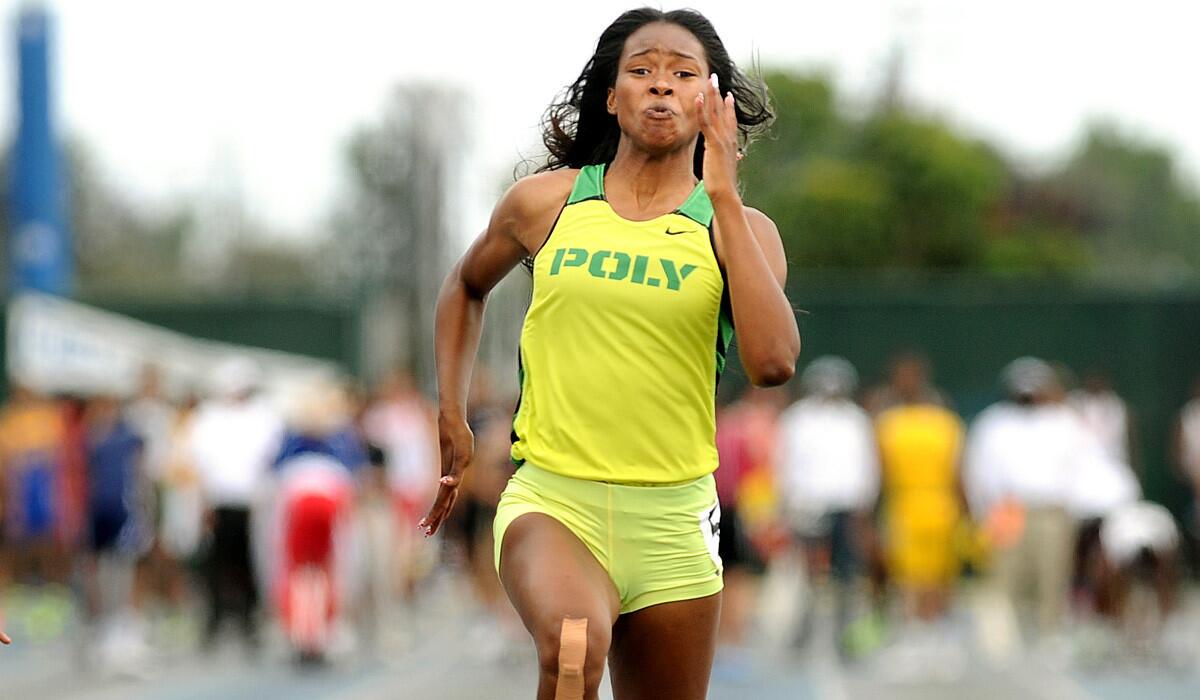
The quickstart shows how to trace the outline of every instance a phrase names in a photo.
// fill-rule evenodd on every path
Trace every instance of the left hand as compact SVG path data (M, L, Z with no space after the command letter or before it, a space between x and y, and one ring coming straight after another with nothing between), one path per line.
M715 194L737 193L737 162L743 157L738 147L738 130L733 95L729 92L722 99L715 72L696 97L696 108L705 142L705 152L703 158L703 178L706 191L712 199Z

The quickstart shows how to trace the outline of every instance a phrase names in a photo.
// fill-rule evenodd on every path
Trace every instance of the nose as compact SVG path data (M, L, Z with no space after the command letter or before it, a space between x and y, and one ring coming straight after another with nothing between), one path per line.
M667 81L661 79L651 85L650 90L651 94L658 96L666 96L673 95L673 89Z

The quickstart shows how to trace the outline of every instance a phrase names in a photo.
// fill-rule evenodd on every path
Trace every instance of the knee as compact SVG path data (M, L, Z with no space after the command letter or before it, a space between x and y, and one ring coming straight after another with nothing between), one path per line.
M611 630L605 622L581 618L560 618L549 620L537 636L536 643L542 684L551 688L567 688L567 694L560 700L575 700L579 697L595 697L600 684L611 640ZM572 693L569 689L573 687L580 689Z

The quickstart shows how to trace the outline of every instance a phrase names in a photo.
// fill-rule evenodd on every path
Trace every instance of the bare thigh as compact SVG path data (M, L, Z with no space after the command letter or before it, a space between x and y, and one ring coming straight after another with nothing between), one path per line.
M538 700L554 700L559 664L560 633L564 619L587 619L587 651L584 665L585 699L596 699L611 639L612 627L619 610L619 598L608 574L584 544L568 529L552 517L537 512L519 516L507 527L501 549L500 576L504 589L534 641L539 661Z
M716 643L722 595L718 593L704 598L660 604L620 616L614 626L609 661L615 700L702 700L706 697Z

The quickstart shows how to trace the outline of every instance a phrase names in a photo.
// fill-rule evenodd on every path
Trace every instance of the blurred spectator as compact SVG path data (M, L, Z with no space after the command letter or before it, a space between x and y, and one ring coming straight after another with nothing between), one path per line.
M1200 551L1200 378L1197 378L1193 386L1191 398L1181 409L1175 426L1173 450L1176 464L1184 481L1190 489L1191 494L1186 525L1186 530L1195 550Z
M942 392L930 382L930 372L928 362L924 356L918 353L909 351L898 354L891 360L888 381L868 392L863 405L874 416L895 406L911 403L906 397L913 397L920 403L937 406L948 406L949 404Z
M1060 401L1063 393L1052 366L1041 360L1023 356L1004 369L1002 380L1010 398L984 410L971 426L966 456L965 487L973 513L984 524L993 548L993 573L1012 611L1028 590L1033 590L1039 632L1044 639L1058 632L1069 590L1076 527L1068 509L1076 481L1080 476L1080 462L1089 455L1089 438L1074 413Z
M149 548L153 536L152 523L149 517L149 483L143 469L143 442L123 415L118 401L110 396L101 396L91 400L86 413L86 443L88 486L88 535L90 576L86 577L91 604L89 617L98 624L100 668L108 672L136 672L144 662L147 651L143 626L134 609L135 572L138 560Z
M393 579L393 542L397 528L396 518L386 475L386 463L382 448L367 442L368 467L362 479L358 513L362 523L364 570L363 593L359 609L361 627L375 651L380 651L384 633L396 631L396 626L388 623L395 586Z
M221 365L214 376L215 397L199 406L188 437L190 455L199 475L208 509L207 520L211 535L205 573L209 613L204 637L205 647L211 649L215 644L221 621L228 616L236 616L248 647L257 648L256 614L258 599L250 542L251 508L257 487L279 449L283 424L277 413L256 395L259 378L257 366L239 358Z
M1130 642L1139 647L1151 646L1158 638L1164 622L1177 609L1179 578L1179 534L1170 512L1159 504L1142 501L1124 505L1114 510L1104 521L1100 536L1107 571L1110 576L1112 611Z
M804 397L785 410L779 419L779 472L784 509L802 544L809 580L820 581L827 571L836 588L836 633L840 646L851 615L851 585L861 571L864 544L869 526L868 514L877 499L879 472L875 439L870 416L851 399L859 378L853 366L843 358L828 356L815 359L800 376ZM796 639L797 644L806 644L812 630L815 595L808 595Z
M1100 370L1093 370L1085 375L1081 388L1070 393L1070 403L1078 412L1086 429L1093 435L1108 458L1122 464L1133 466L1131 443L1133 425L1127 404L1115 391L1107 374Z
M0 491L4 492L0 512L3 517L4 536L0 540L7 547L7 564L18 581L39 583L48 581L65 582L67 568L63 530L66 514L64 506L63 449L66 432L63 405L43 397L27 387L14 383L11 396L0 414Z
M140 599L152 597L170 600L177 605L183 602L174 596L178 595L179 564L160 536L165 519L165 509L172 484L168 477L171 458L171 440L178 414L174 406L161 395L159 373L155 366L146 366L143 370L138 394L125 409L125 414L131 427L141 440L143 446L142 459L143 470L153 490L150 506L155 537L151 549L139 570L138 595Z
M910 366L922 368L922 375L904 371L896 384L893 404L878 416L876 424L882 471L883 540L889 577L901 589L907 618L929 624L944 616L959 567L959 560L955 545L962 516L959 467L965 430L961 419L954 413L938 404L936 396L927 390L923 375L925 364L913 357Z
M457 508L460 512L460 532L467 558L473 586L477 599L489 614L504 614L508 608L493 562L493 523L500 495L515 470L510 458L513 401L504 401L497 396L490 374L483 368L478 368L473 375L467 410L468 424L475 436L475 450L470 469L465 472L461 498Z
M268 577L288 637L302 664L322 661L333 643L335 630L348 631L340 622L346 608L353 602L361 580L360 544L354 515L356 479L369 460L365 446L352 422L349 404L339 386L317 381L298 393L279 452L273 464L277 486L271 550L278 556L278 569Z
M778 424L781 402L787 396L780 390L748 387L738 400L718 412L716 441L721 467L714 473L721 510L719 553L723 565L725 585L719 634L721 643L726 646L739 646L743 643L746 623L755 603L755 577L763 574L766 564L755 543L755 533L765 528L774 505L770 500L775 489L776 455L778 444Z
M1101 529L1108 516L1118 509L1133 503L1141 497L1141 489L1131 464L1130 445L1131 425L1126 404L1113 390L1105 373L1093 370L1085 378L1083 387L1069 394L1069 404L1086 438L1081 442L1083 451L1077 456L1078 472L1071 489L1070 510L1076 520L1077 536L1074 557L1075 600L1083 611L1107 614L1113 612L1112 588L1108 583L1109 575L1101 545Z
M429 400L420 393L409 373L401 370L384 381L377 399L364 415L363 424L368 440L382 449L386 460L388 481L399 524L394 542L396 573L395 578L406 600L411 600L416 582L431 568L433 549L424 543L415 524L434 493L440 471L435 412Z
M478 658L495 660L500 657L512 643L524 637L524 632L506 598L495 569L493 523L501 493L515 469L510 458L514 398L499 396L488 369L480 367L473 373L467 408L467 421L475 437L475 449L470 468L465 472L459 497L447 536L456 531L466 557L466 565L480 613L469 632L469 644Z
M187 596L188 581L186 564L194 559L199 551L204 528L205 504L200 481L191 448L192 423L198 406L197 398L190 396L181 406L167 432L168 449L161 484L159 508L159 542L169 563L166 585L168 599L176 606L182 605Z

